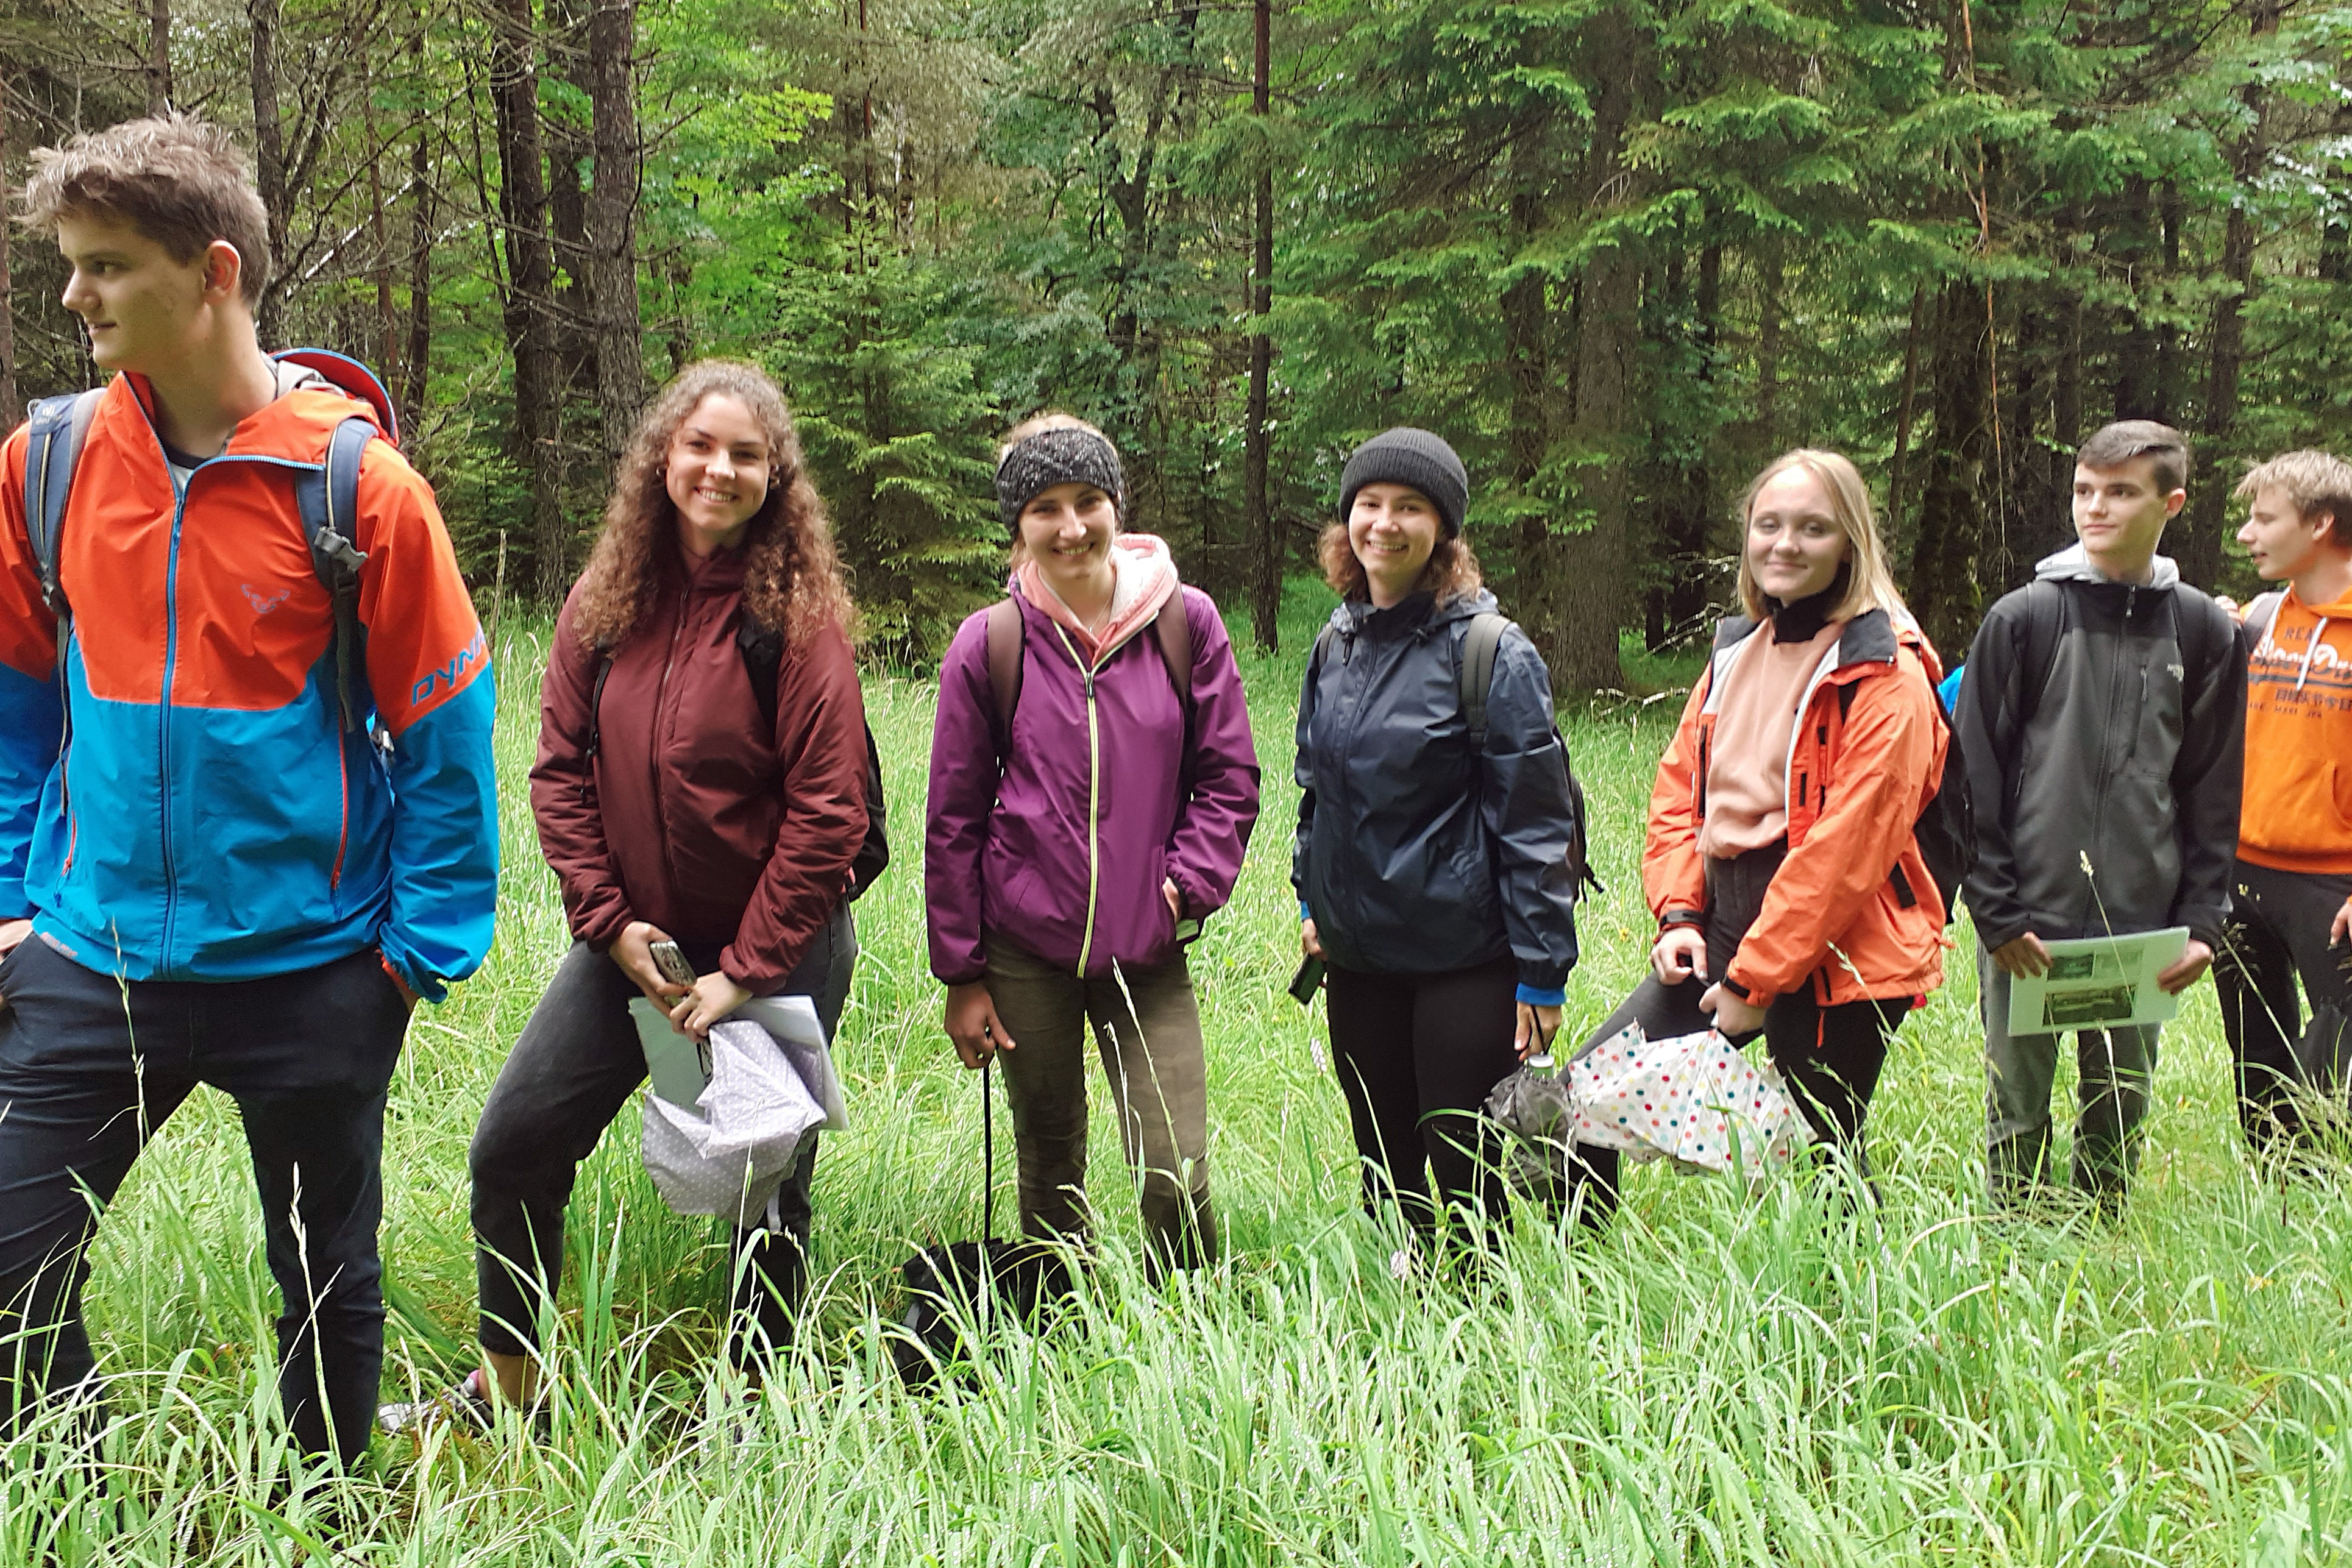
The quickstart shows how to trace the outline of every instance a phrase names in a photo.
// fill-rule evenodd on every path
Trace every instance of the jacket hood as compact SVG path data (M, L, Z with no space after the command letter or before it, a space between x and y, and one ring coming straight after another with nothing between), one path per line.
M2302 600L2290 586L2286 591L2286 599L2283 601L2282 610L2298 607L2305 612L2331 621L2352 621L2352 592L2348 592L2332 601L2315 604Z
M369 402L340 389L317 371L297 364L277 361L271 365L278 383L275 399L238 423L232 433L224 455L274 457L310 464L323 462L333 432L345 419L357 415L381 424ZM120 392L110 388L110 396L125 395L135 401L150 425L154 426L154 393L145 377L127 374L115 378Z
M1433 603L1426 591L1414 593L1385 612L1375 609L1368 600L1345 600L1335 607L1328 622L1331 628L1344 635L1354 635L1376 616L1400 614L1430 631L1484 613L1499 612L1499 601L1490 591L1482 587L1468 594L1458 596L1442 604Z
M2036 580L2060 581L2071 580L2104 583L2116 580L2101 572L2089 559L2086 549L2079 542L2038 561L2035 570ZM2148 583L2142 585L2154 589L2170 589L2182 580L2177 564L2171 558L2157 555L2152 561L2152 574Z
M1010 577L1009 589L1044 612L1068 634L1090 665L1098 665L1140 631L1150 625L1181 585L1171 554L1163 540L1149 534L1128 534L1116 537L1110 554L1116 580L1109 614L1100 630L1089 630L1050 586L1034 560L1024 560Z

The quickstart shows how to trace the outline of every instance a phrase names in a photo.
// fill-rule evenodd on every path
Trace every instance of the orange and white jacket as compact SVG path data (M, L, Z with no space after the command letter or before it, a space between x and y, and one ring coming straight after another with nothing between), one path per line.
M2352 874L2352 596L2317 606L2305 604L2289 588L2249 655L2244 769L2237 854L2251 863L2284 872Z
M1808 985L1821 1005L1928 994L1941 984L1946 911L1914 838L1915 822L1939 786L1949 735L1935 706L1941 663L1915 623L1874 610L1849 622L1811 677L1796 706L1787 774L1788 849L1758 916L1724 976L1759 1007ZM1661 925L1700 923L1706 905L1705 866L1696 844L1705 817L1708 756L1722 676L1761 625L1742 616L1723 623L1707 671L1696 685L1658 770L1650 806L1643 871L1647 901Z

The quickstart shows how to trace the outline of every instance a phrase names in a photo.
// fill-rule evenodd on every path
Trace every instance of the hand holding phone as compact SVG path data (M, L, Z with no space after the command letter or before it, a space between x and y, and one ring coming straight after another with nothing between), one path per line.
M662 939L649 944L649 951L655 964L665 979L678 985L691 988L698 977L675 940Z

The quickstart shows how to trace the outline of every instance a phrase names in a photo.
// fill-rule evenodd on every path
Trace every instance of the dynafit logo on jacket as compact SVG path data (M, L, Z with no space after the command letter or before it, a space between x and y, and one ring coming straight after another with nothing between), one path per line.
M466 673L488 656L485 635L478 629L469 643L446 664L429 671L415 682L410 695L410 706L417 709L428 706L436 695L454 692L462 685Z

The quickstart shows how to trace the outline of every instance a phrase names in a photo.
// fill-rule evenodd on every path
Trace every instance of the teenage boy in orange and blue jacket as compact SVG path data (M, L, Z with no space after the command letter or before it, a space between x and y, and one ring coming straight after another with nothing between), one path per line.
M2225 1030L2232 1049L2242 1125L2257 1152L2273 1152L2304 1129L2305 1109L2315 1095L2344 1111L2352 1006L2352 465L2321 451L2298 451L2275 457L2251 471L2235 492L2251 511L2238 536L2264 582L2285 585L2250 602L2244 615L2249 657L2246 754L2231 923L2215 968ZM2295 986L2299 974L2311 1018L2300 1028Z
M369 439L358 472L356 516L341 520L360 552L357 611L373 727L346 717L333 603L312 557L295 486L319 482L331 434L372 405L258 350L252 312L269 269L265 211L224 132L173 114L130 123L37 153L25 202L35 225L53 230L71 273L62 301L88 328L94 361L116 374L91 413L53 554L32 547L27 427L0 447L0 1432L49 1397L88 1396L96 1379L79 1301L97 1208L111 1198L143 1144L200 1082L226 1091L238 1105L264 1208L268 1262L282 1293L279 1387L292 1435L303 1448L352 1460L364 1451L380 1377L383 1314L378 1253L383 1112L411 1006L478 967L491 937L498 854L487 651L430 490L385 440ZM64 602L44 596L44 556Z

